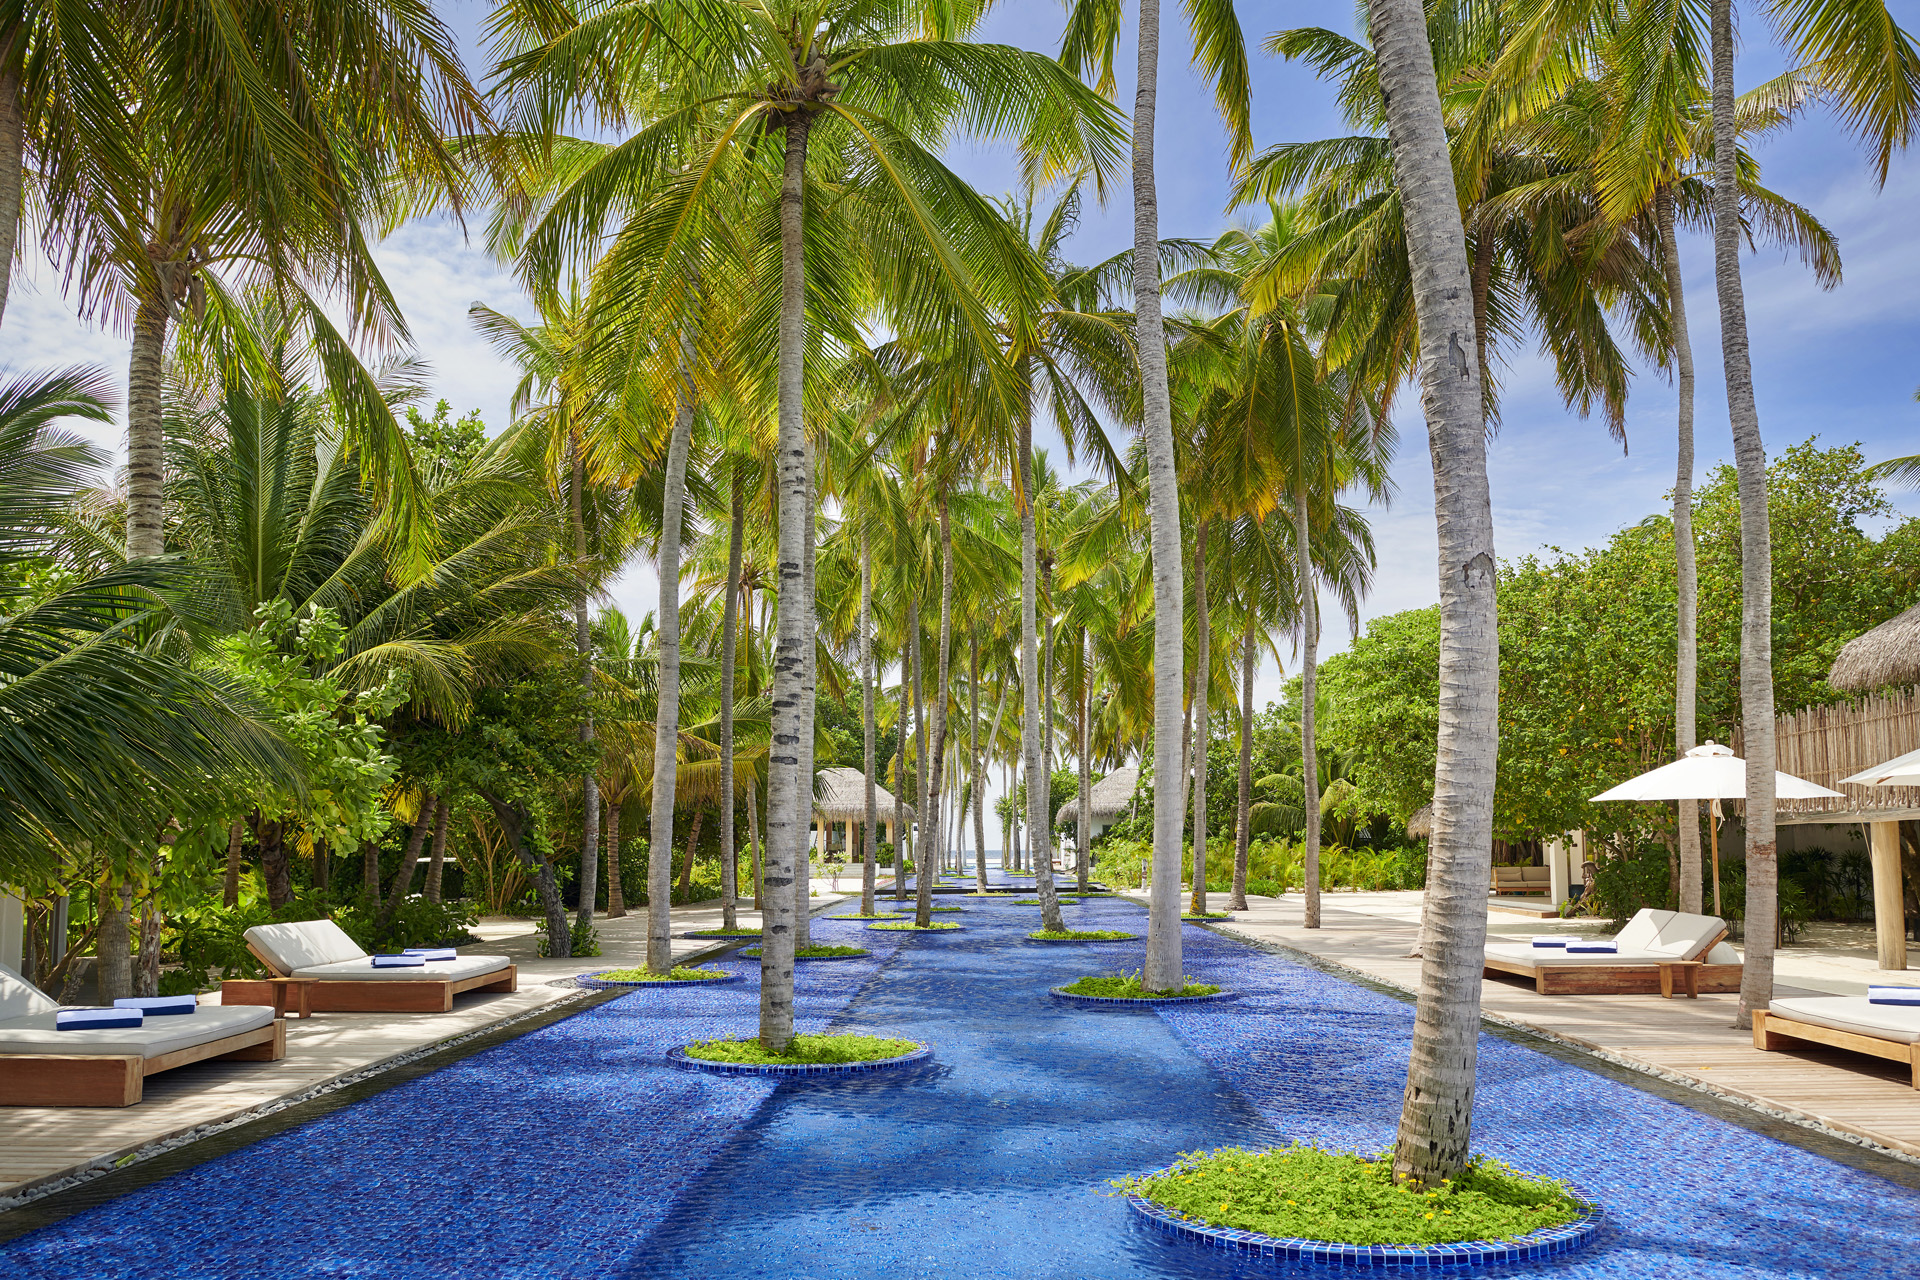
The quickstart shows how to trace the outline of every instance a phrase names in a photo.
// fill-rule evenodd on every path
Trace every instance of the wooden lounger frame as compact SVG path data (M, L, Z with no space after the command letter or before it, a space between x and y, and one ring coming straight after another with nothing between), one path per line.
M1801 1043L1819 1044L1908 1064L1912 1088L1920 1091L1920 1045L1887 1039L1794 1020L1766 1011L1755 1010L1752 1015L1752 1031L1754 1048L1765 1051L1791 1050Z
M0 1106L119 1107L141 1102L145 1077L180 1066L215 1058L240 1061L278 1061L286 1056L286 1022L276 1017L267 1025L157 1056L61 1054L0 1054Z
M1483 976L1506 975L1532 979L1537 993L1547 995L1610 994L1671 995L1678 964L1665 965L1644 961L1616 964L1555 965L1545 964L1530 965L1496 956L1485 956ZM1696 963L1686 966L1693 971L1696 992L1710 994L1738 993L1741 985L1742 965ZM1727 936L1724 929L1694 954L1706 955Z
M427 1013L452 1011L454 995L472 991L512 993L517 990L517 966L510 963L503 969L459 979L428 977L384 980L312 979L306 1005L311 1012L380 1012ZM231 979L222 983L222 1004L276 1004L271 981ZM290 977L249 941L248 949L275 977Z

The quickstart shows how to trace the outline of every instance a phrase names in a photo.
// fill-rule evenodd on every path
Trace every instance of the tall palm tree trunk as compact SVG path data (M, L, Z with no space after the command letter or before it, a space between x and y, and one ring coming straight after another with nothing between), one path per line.
M1183 711L1183 579L1179 501L1162 311L1154 150L1160 18L1160 0L1141 0L1138 18L1136 101L1133 118L1134 246L1133 279L1149 483L1150 543L1154 584L1154 839L1149 922L1143 981L1148 990L1177 989L1183 981L1179 895L1183 828L1180 728Z
M1746 767L1745 854L1747 873L1744 967L1736 1027L1748 1026L1752 1012L1769 1008L1773 989L1778 877L1775 802L1776 742L1771 653L1771 566L1767 464L1755 400L1739 253L1743 234L1736 169L1733 24L1730 0L1711 0L1712 112L1715 144L1714 223L1715 258L1724 374L1733 437L1740 507L1742 602L1740 685Z
M1091 839L1092 820L1091 801L1092 776L1091 759L1092 728L1091 723L1091 700L1093 681L1093 648L1090 629L1083 627L1081 640L1082 654L1082 673L1079 721L1078 761L1080 774L1079 781L1077 837L1079 848L1078 887L1082 893L1090 891Z
M871 544L864 529L861 536L861 579L860 652L862 687L864 806L861 915L875 914L878 809L876 783L876 696L872 630L873 624L872 604L873 590Z
M436 810L435 823L431 839L429 865L423 892L428 902L441 903L445 856L451 807L450 798L445 794L441 794Z
M649 879L647 966L654 973L671 971L671 902L672 846L676 788L680 681L679 585L686 472L694 410L691 357L691 336L683 323L680 335L679 381L664 484L662 528L658 554L659 602L656 617L658 655L653 782L650 808Z
M805 598L804 545L810 521L811 467L803 416L805 327L805 271L803 241L804 170L811 115L795 110L786 120L784 165L779 207L782 254L782 292L778 334L778 526L779 602L773 679L762 947L760 1041L769 1051L784 1051L793 1037L794 897L796 863L808 830L802 816L810 811L810 798L802 795L799 743L812 732L807 681L814 638L811 601Z
M223 905L228 908L237 907L240 874L242 869L242 854L245 826L239 819L230 823L223 889Z
M1207 911L1206 898L1207 780L1209 730L1210 620L1207 597L1206 556L1208 522L1201 518L1197 527L1193 570L1196 620L1196 653L1193 716L1196 728L1193 745L1193 856L1191 910L1195 915Z
M737 854L735 844L735 747L734 714L739 618L739 578L742 570L745 504L744 481L737 465L732 468L727 582L723 610L720 705L721 803L720 834L723 928L729 930L737 928Z
M980 849L976 871L977 884L983 890L987 884L984 851L988 755L998 737L1008 699L1008 683L1003 677L991 727L984 743L976 748L974 761L973 790L976 819L976 842ZM1009 843L1005 822L1002 825L1001 866L1006 871L1007 850Z
M909 634L908 642L902 648L900 656L900 703L896 719L897 733L897 748L895 756L893 882L893 894L897 907L905 899L905 852L908 846L906 814L908 736L911 728L910 673L912 642ZM908 618L914 612L909 607Z
M1250 840L1252 761L1253 684L1255 672L1255 616L1250 608L1245 621L1240 684L1239 749L1234 870L1228 910L1247 910L1246 889Z
M133 995L132 942L130 927L131 892L124 879L111 872L100 893L95 947L97 960L96 977L101 1001L106 1004Z
M432 793L422 791L420 807L384 907L377 919L375 934L385 934L401 904L410 896L413 878L425 842L436 822L441 800Z
M627 914L624 899L620 856L621 816L622 803L609 801L606 806L605 831L609 905L606 918L613 919L624 918Z
M1317 611L1317 588L1313 574L1310 540L1311 532L1304 475L1298 477L1294 501L1295 543L1300 589L1302 641L1302 689L1301 740L1303 757L1304 875L1303 927L1319 928L1321 924L1320 878L1321 823L1316 726L1318 616Z
M915 746L915 791L916 799L915 832L912 849L915 881L916 918L919 912L918 901L935 870L931 863L935 817L930 805L934 788L928 767L929 749L923 679L922 631L919 603L916 599L912 612L913 622L911 645Z
M1052 877L1050 827L1044 778L1041 659L1037 623L1037 587L1036 536L1031 439L1031 412L1023 414L1019 429L1018 454L1021 537L1021 652L1023 697L1022 762L1027 794L1026 831L1044 931L1063 931L1064 925Z
M130 559L158 555L164 551L164 432L162 418L162 380L168 320L166 304L156 297L143 297L136 310L129 361L127 508L126 545Z
M795 887L794 945L801 950L810 946L812 858L815 846L809 835L814 813L814 734L818 647L817 640L804 648L806 667L803 688L803 731L797 743L796 821L804 837L799 845ZM817 507L814 458L810 439L806 441L805 463L807 480L802 559L803 596L807 604L810 636L813 628L815 592L815 514ZM820 845L824 848L829 827L824 817L820 821Z
M21 223L23 190L24 120L21 86L26 43L23 29L0 32L0 321L4 316Z
M757 912L762 911L765 894L762 848L760 837L759 812L756 783L750 774L746 787L745 802L752 873L753 897L753 909Z
M985 872L985 826L982 789L980 779L981 741L979 711L980 658L979 627L976 621L970 629L969 666L969 737L967 761L969 806L974 820L974 871L977 891L984 891L987 883Z
M1662 185L1655 199L1661 239L1675 358L1677 393L1677 460L1673 512L1677 585L1675 723L1677 756L1682 756L1697 742L1697 567L1691 508L1694 461L1694 410L1695 372L1685 309L1684 281L1679 260L1672 190ZM1698 801L1678 801L1677 830L1680 865L1680 910L1699 915L1703 905L1701 849ZM1719 913L1717 884L1714 908Z
M576 919L582 930L591 925L598 885L600 807L597 768L591 764L582 776L582 826L579 904ZM594 678L588 598L584 593L576 599L574 613L576 654L579 665L579 678L585 707L579 730L582 743L592 744L596 738L591 706ZM588 550L583 507L585 474L583 452L578 430L569 431L569 453L571 468L569 501L576 563L584 565Z
M1498 656L1492 514L1485 453L1485 422L1465 237L1422 5L1416 0L1369 0L1369 14L1405 223L1419 337L1419 371L1434 474L1441 618L1434 824L1424 923L1428 936L1393 1172L1423 1185L1459 1174L1469 1158L1485 937L1497 737Z

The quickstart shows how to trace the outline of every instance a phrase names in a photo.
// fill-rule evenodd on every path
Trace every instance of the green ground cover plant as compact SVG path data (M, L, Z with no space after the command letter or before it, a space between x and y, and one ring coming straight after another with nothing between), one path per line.
M867 920L865 921L903 918L906 913L898 912L877 912L871 915L855 914L845 914L832 916L831 919L848 920Z
M1130 932L1115 930L1064 930L1056 931L1040 930L1028 933L1029 938L1047 941L1088 941L1125 940L1135 938L1139 935Z
M1186 920L1215 920L1232 918L1231 913L1210 911L1201 913L1190 912L1183 912L1182 918Z
M759 937L762 931L760 927L750 926L743 926L731 930L713 929L692 931L698 936L705 937Z
M868 927L873 929L895 931L924 931L957 930L962 926L949 922L933 922L925 926L920 926L910 920L879 922Z
M676 967L667 973L656 973L643 968L613 970L588 976L600 981L624 983L635 983L695 981L708 981L728 977L724 971L685 967Z
M1375 1156L1299 1144L1262 1151L1228 1148L1185 1154L1162 1174L1116 1181L1113 1185L1182 1215L1217 1227L1352 1245L1428 1245L1473 1240L1504 1240L1575 1220L1584 1212L1563 1182L1519 1171L1487 1157L1475 1157L1461 1176L1428 1188L1393 1180L1390 1152Z
M822 958L846 956L857 956L871 954L867 949L849 946L827 945L816 945L796 949L795 958ZM762 949L758 947L744 949L738 953L742 956L758 958L762 953Z
M915 1041L863 1035L802 1035L794 1037L785 1053L771 1053L755 1039L701 1041L684 1046L686 1056L708 1061L759 1065L812 1065L872 1061L903 1056L920 1048Z
M1112 974L1084 977L1061 988L1067 994L1113 998L1140 999L1160 999L1212 995L1222 991L1218 985L1196 982L1188 977L1182 987L1174 990L1156 992L1145 990L1140 970L1127 974Z

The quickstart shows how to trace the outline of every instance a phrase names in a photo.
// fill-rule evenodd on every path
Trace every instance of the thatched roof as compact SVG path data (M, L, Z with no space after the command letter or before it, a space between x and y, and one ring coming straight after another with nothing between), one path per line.
M1828 675L1828 683L1838 690L1863 691L1891 685L1920 685L1920 606L1916 606L1849 642L1841 649Z
M1406 831L1409 838L1418 839L1431 838L1433 810L1431 802L1418 810L1406 820Z
M815 816L830 822L864 822L866 814L865 775L858 769L835 767L817 771L814 810ZM895 798L884 786L876 784L875 789L879 819L882 824L893 821ZM914 821L915 815L912 805L905 805L903 811L908 822Z
M1131 801L1139 778L1140 768L1130 766L1113 771L1096 782L1091 789L1091 817L1095 824L1110 824L1117 820ZM1077 821L1079 806L1077 798L1061 806L1056 815L1056 824Z

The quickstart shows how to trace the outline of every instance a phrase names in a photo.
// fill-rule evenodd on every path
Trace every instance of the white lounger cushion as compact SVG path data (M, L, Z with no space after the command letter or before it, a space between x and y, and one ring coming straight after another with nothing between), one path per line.
M1701 958L1710 963L1740 964L1739 956L1722 942L1701 955L1709 942L1726 931L1723 921L1715 917L1643 908L1614 937L1617 953L1568 953L1559 948L1536 948L1528 944L1489 944L1486 949L1487 956L1528 965L1629 964Z
M248 928L245 938L272 966L278 975L291 975L301 968L357 959L366 959L367 954L331 919L278 923Z
M60 1007L56 1001L47 996L27 981L15 970L0 963L0 1022L35 1014L51 1014Z
M1672 956L1650 952L1621 950L1609 953L1569 953L1557 949L1535 948L1530 945L1494 944L1486 946L1486 956L1506 962L1510 961L1530 967L1547 966L1646 964L1672 960Z
M1920 1006L1878 1005L1870 1003L1866 997L1833 996L1780 999L1772 1001L1769 1012L1786 1019L1901 1043L1920 1043Z
M270 1005L202 1005L193 1014L150 1018L138 1027L62 1031L55 1028L55 1012L48 1011L0 1020L0 1054L105 1055L133 1055L151 1058L213 1041L268 1025L274 1017Z
M461 980L505 969L512 963L507 956L472 955L459 957L450 961L431 961L417 967L375 968L368 957L298 968L290 975L295 978L327 980L417 981L426 980Z

